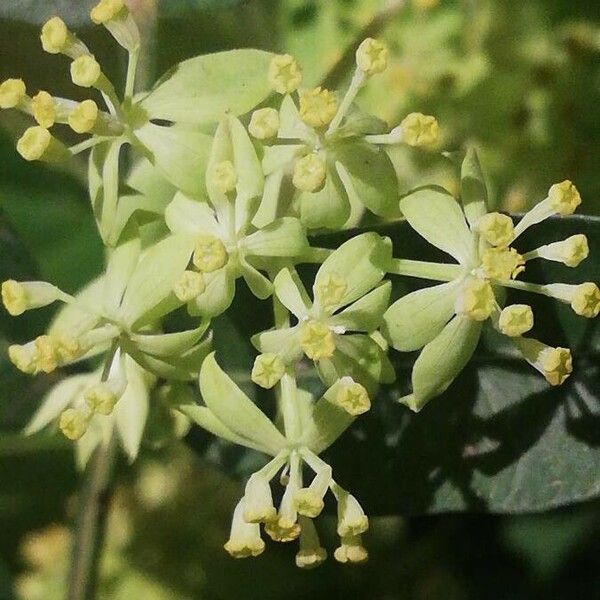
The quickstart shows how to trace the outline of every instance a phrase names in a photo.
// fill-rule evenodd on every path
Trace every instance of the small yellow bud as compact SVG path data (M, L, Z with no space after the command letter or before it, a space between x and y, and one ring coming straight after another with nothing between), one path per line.
M272 353L265 353L257 356L254 363L251 375L252 381L258 385L266 389L270 389L277 384L285 373L285 366L279 355Z
M587 282L578 285L573 293L571 301L571 306L576 314L589 318L595 318L600 312L600 290L596 284L592 282Z
M73 111L69 114L68 119L69 126L77 133L81 134L90 132L96 124L98 118L99 112L97 104L93 100L89 99L83 101L75 107Z
M487 277L494 279L515 279L519 274L525 270L525 262L523 257L513 248L504 248L495 247L488 248L483 252L482 259L482 266Z
M457 298L455 305L456 314L464 315L475 321L483 321L487 319L493 311L495 304L495 299L491 285L488 281L480 279L470 279L466 283Z
M334 551L334 557L338 562L345 563L361 563L368 560L368 552L362 545L362 541L360 536L345 536L341 538L341 546Z
M356 382L350 377L344 377L340 380L338 390L332 402L344 410L349 414L353 416L357 416L366 412L370 409L371 405L370 399L366 390L362 385Z
M60 364L65 364L74 361L83 355L86 350L80 343L78 339L72 337L64 333L54 333L52 336L56 354L59 360Z
M277 515L273 502L271 490L269 481L263 476L258 473L254 473L249 479L246 485L243 501L243 518L248 523L254 523L269 522L275 519Z
M63 434L69 439L73 441L79 440L86 432L89 424L89 417L81 411L73 408L67 408L61 415L59 421L59 427Z
M26 96L26 88L24 82L20 79L6 79L0 86L0 109L6 109L13 108L19 105Z
M301 532L301 528L299 524L280 517L277 519L266 523L264 527L265 531L274 541L283 542L289 542L297 539Z
M502 311L499 318L499 328L502 333L510 337L517 337L522 335L532 329L534 321L533 311L529 305L516 304L505 307Z
M62 160L69 156L69 151L62 143L54 138L47 129L39 126L35 126L27 129L17 143L17 151L24 159L29 161L40 160L51 162Z
M201 294L205 289L205 283L202 274L195 271L185 270L178 282L174 286L173 291L177 298L182 302L189 302Z
M328 309L336 307L342 302L347 290L347 284L344 278L341 277L335 273L330 273L317 284L315 285L314 292L315 298L321 307Z
M56 16L50 19L43 25L40 37L43 49L47 52L53 54L57 54L63 52L68 42L69 33L66 25L60 17Z
M225 550L234 558L244 558L252 556L257 556L263 552L265 548L264 542L260 537L260 525L253 523L249 523L244 520L245 499L243 497L236 506L233 516L229 539L224 546Z
M111 414L119 398L105 383L99 383L94 386L85 392L84 397L89 407L94 411L102 415L107 415Z
M225 246L219 238L207 234L198 236L193 256L193 264L202 272L206 273L215 271L223 267L228 262L228 255Z
M11 345L8 349L9 360L21 371L31 375L37 373L37 364L38 352L34 342L23 345Z
M22 314L29 308L28 295L25 287L17 281L11 280L7 280L2 283L1 290L2 301L7 311L13 316L17 316Z
M493 212L485 215L478 220L475 228L490 245L502 247L508 246L514 237L514 225L512 219L508 216L497 212Z
M91 20L96 24L103 24L113 19L125 8L124 5L123 0L101 0L98 4L91 9L90 16Z
M320 547L305 549L300 549L295 556L295 563L298 568L307 569L311 569L316 567L323 563L327 558L327 553L325 549L319 546Z
M303 488L297 490L294 495L294 505L298 513L309 518L315 518L320 514L324 507L324 502L322 497L309 488Z
M555 348L550 347L543 349L538 358L539 367L547 381L554 386L560 385L568 378L572 371L572 357L569 349L559 347Z
M549 190L548 195L552 208L559 214L563 216L573 214L582 201L581 197L577 189L571 181L567 180L554 185Z
M268 78L269 84L274 91L281 94L287 94L296 90L302 81L302 72L294 57L288 54L274 56L269 65Z
M571 268L576 267L589 256L589 247L587 237L582 234L576 234L562 241L549 244L541 247L536 252L538 257L560 262Z
M311 153L299 159L295 162L292 182L297 189L307 192L314 192L322 188L326 178L326 167L324 162L315 154Z
M31 107L34 118L39 125L47 129L54 125L56 117L56 110L53 97L47 91L40 91L37 95L32 98Z
M335 345L333 335L328 326L317 321L308 320L302 324L300 330L300 344L307 357L313 360L318 360L332 357L335 350Z
M402 140L407 144L414 147L434 146L438 141L439 137L439 124L435 117L422 114L423 113L411 113L403 120L400 126L403 134Z
M333 120L338 108L338 104L335 95L330 91L320 87L304 90L300 91L299 102L300 106L299 111L300 118L309 126L317 128L326 126Z
M383 72L386 68L388 63L388 56L389 52L386 44L378 40L371 38L367 38L361 43L356 52L356 60L358 68L368 75L372 75Z
M99 64L91 54L85 54L75 59L71 64L70 70L73 83L81 87L88 88L94 86L98 81L102 74L101 68Z
M248 128L250 134L257 139L262 140L273 138L277 135L280 126L279 113L275 108L266 108L258 109L252 113L251 119Z
M59 358L57 355L57 349L54 341L49 335L42 335L35 339L35 345L37 352L37 367L42 371L46 373L51 373L58 367Z
M216 164L212 167L210 176L212 185L216 187L221 193L226 194L235 190L238 178L234 166L231 161L226 160Z

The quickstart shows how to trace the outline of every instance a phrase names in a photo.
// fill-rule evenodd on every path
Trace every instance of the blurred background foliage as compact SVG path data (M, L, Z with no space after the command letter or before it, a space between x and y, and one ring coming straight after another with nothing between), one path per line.
M394 125L413 110L434 114L442 125L442 147L452 151L471 141L480 148L495 206L517 212L544 197L549 184L570 177L580 189L587 213L600 215L600 26L597 3L584 0L423 0L402 1L357 0L131 0L138 18L150 32L152 59L145 64L148 82L180 60L212 51L245 46L292 52L303 65L307 84L343 86L348 77L353 45L368 34L382 36L392 48L392 66L360 95L359 104ZM133 467L119 463L101 572L101 599L155 600L253 598L485 599L600 597L600 505L589 503L536 516L500 517L477 515L375 519L368 540L372 557L367 566L353 569L330 562L313 573L301 573L293 565L293 548L276 546L254 561L232 561L222 550L240 483L212 465L211 453L229 450L214 443L202 457L181 442L164 449L148 448ZM23 440L18 433L51 381L21 378L4 360L7 344L29 339L45 324L52 312L41 311L14 320L0 314L0 599L53 600L63 597L78 480L69 443L53 436ZM83 163L75 161L62 171L22 161L13 146L27 123L20 115L0 112L0 279L43 277L72 292L98 272L102 264L102 251L87 204ZM77 99L83 95L69 80L67 61L42 53L37 37L40 23L57 13L77 29L115 80L124 69L124 57L103 29L88 27L89 0L1 0L0 5L0 78L22 76L32 93L39 89ZM454 189L457 183L446 162L426 154L397 149L393 159L405 189L433 181ZM325 546L332 547L334 522L324 523ZM207 441L194 430L187 441L201 450ZM221 326L235 345L235 329L226 320ZM228 363L244 365L248 360L235 355Z

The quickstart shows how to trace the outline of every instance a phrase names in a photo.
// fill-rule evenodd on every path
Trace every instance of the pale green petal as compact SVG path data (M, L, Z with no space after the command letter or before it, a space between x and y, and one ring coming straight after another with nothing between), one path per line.
M99 323L101 316L96 312L99 308L97 299L102 297L104 285L104 277L99 277L87 285L75 295L77 302L63 305L58 311L53 319L49 328L49 333L63 333L75 337L95 327Z
M194 127L177 124L170 127L165 127L148 123L135 131L136 137L144 144L151 154L150 161L162 174L173 185L187 195L193 198L202 199L206 197L205 182L205 174L212 140L210 136Z
M317 192L301 192L298 196L298 201L301 221L308 229L336 229L341 228L350 216L350 203L342 183L333 166L329 166L325 183L322 189Z
M121 140L116 140L109 145L105 159L102 168L102 204L100 210L95 211L102 239L106 242L110 239L114 225L117 209L119 194L119 158L123 144L125 143Z
M220 228L216 220L213 209L205 202L190 199L180 192L178 192L166 208L165 215L166 224L173 233L180 233L197 234L204 233L212 235L216 237L221 237L221 233Z
M141 102L142 107L146 110L150 119L164 119L184 123L197 123L216 122L228 112L238 116L248 112L270 95L271 91L267 76L269 64L273 55L264 51L252 49L237 49L200 56L181 62L163 76L148 95Z
M87 430L83 436L75 442L75 460L77 467L80 471L84 471L85 467L95 451L100 445L104 444L108 433L113 431L115 425L113 415L109 417L95 417L91 419Z
M303 284L298 276L296 272L292 272L288 269L282 269L275 278L274 282L275 292L278 298L287 309L299 319L304 318L308 313L311 307L311 303Z
M481 333L482 323L461 316L457 316L444 327L441 333L424 347L415 363L412 374L413 394L400 400L417 413L432 398L444 392L466 365L475 351Z
M130 279L124 295L120 311L121 316L127 324L132 325L137 321L142 319L145 313L150 311L171 294L173 288L188 265L194 244L193 238L186 235L172 235L153 246L146 252L133 273Z
M239 198L259 198L262 194L264 183L264 177L262 167L252 143L246 130L236 117L229 115L229 122L230 131L233 147L233 162L237 177L237 182L236 189Z
M141 226L148 221L162 221L165 210L172 197L166 199L155 196L149 196L137 194L120 196L113 226L109 240L109 245L115 245L121 236L123 231L134 214L138 217L137 220Z
M272 222L258 231L246 237L243 242L243 245L249 255L273 257L289 257L300 256L309 246L303 226L298 219L291 217L283 217Z
M224 425L214 414L210 409L205 406L186 404L177 408L195 423L212 434L235 444L239 445L268 454L271 452L268 448L244 437L236 433Z
M388 281L380 285L370 292L359 299L342 311L334 315L328 320L328 324L332 326L341 327L348 331L370 332L378 328L382 321L383 315L388 307L391 290L391 282Z
M286 95L281 102L279 114L280 122L278 137L284 139L299 139L305 141L310 145L314 145L314 142L318 140L313 130L300 119L299 113L294 101L290 95Z
M466 217L470 226L473 227L481 217L488 212L487 204L488 198L487 190L480 163L476 150L470 146L467 152L461 168L461 200Z
M449 194L437 189L421 189L406 196L400 202L400 208L412 227L431 244L449 254L462 264L474 265L476 248L474 237L467 225L464 214L459 203Z
M242 276L253 294L260 299L267 299L273 292L273 286L270 280L244 260L242 263Z
M258 351L262 353L271 353L278 354L284 363L290 364L300 359L302 355L302 350L299 343L297 326L289 328L284 328L267 330L255 335L251 338L251 342Z
M206 274L204 277L206 285L205 291L188 304L188 311L193 315L197 315L205 317L214 317L222 313L231 305L235 292L235 283L236 275L226 267L214 272Z
M144 196L157 202L161 202L167 204L173 197L177 190L147 158L138 158L134 163L128 176L125 182L127 186L138 192Z
M291 144L284 145L265 146L262 162L262 167L265 175L269 175L277 171L285 170L292 167L293 162L299 157L306 153L307 149L305 145Z
M199 379L201 393L206 405L224 425L235 433L256 443L270 450L271 454L275 455L288 444L286 440L265 415L220 368L216 361L214 352L207 357L202 366Z
M371 231L354 237L343 244L326 259L318 270L313 288L313 293L332 276L340 278L347 284L345 292L336 305L331 307L332 310L353 302L375 287L382 279L388 270L391 259L392 249L390 240Z
M435 338L442 330L455 313L454 307L457 296L460 290L461 279L450 282L426 288L407 294L392 304L384 315L384 326L382 330L386 338L395 349L406 352L421 348Z
M276 219L280 205L280 199L281 187L284 175L284 171L280 170L266 176L265 184L261 201L257 211L251 223L257 228L261 228L267 225Z
M398 202L399 196L397 176L392 163L388 156L384 151L366 143L353 142L345 144L335 150L336 166L349 197L354 198L372 212L381 216L399 216Z
M129 337L136 347L142 352L161 357L176 357L190 350L202 336L206 331L211 321L206 320L197 328L190 330L172 333L162 334L133 334Z
M24 431L25 435L30 435L39 431L56 419L76 398L80 396L89 385L94 376L93 374L82 374L68 377L51 388L49 392L43 398L39 407L27 425Z

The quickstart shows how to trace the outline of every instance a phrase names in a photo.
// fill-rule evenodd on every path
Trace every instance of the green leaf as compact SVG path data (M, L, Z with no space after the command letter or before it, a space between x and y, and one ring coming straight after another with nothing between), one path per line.
M210 136L196 128L177 124L168 127L147 123L135 131L135 135L150 153L150 161L170 183L185 194L193 198L201 199L206 197L205 180L205 173L208 162L209 152L212 140Z
M141 105L147 112L150 119L163 119L181 123L198 123L217 122L228 112L237 115L242 115L261 103L271 92L267 79L268 66L273 55L264 51L249 49L240 49L200 56L181 62L163 76L149 94L141 101Z
M404 296L392 304L385 313L383 333L392 346L397 350L407 352L419 349L434 339L441 331L455 313L454 307L461 280L454 281L418 290Z
M441 333L424 347L415 363L412 374L413 393L400 400L417 413L432 398L444 391L452 382L465 366L475 351L481 332L482 324L459 315L451 320L444 328Z
M475 259L475 240L467 225L464 214L458 202L449 194L436 189L421 189L406 196L400 202L400 207L404 215L412 227L431 244L449 254L462 264L472 264Z
M203 399L207 406L224 425L239 435L252 441L270 450L271 454L275 455L288 444L286 440L259 408L253 403L221 369L217 363L213 352L207 357L202 366L200 374L200 388Z
M488 194L479 159L476 151L473 147L469 147L461 167L461 200L465 214L470 226L472 226L484 215L488 212Z

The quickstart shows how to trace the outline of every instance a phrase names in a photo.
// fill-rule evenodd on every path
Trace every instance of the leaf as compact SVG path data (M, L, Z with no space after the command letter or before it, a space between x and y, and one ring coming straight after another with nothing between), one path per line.
M136 137L141 141L151 154L149 160L171 184L187 195L193 198L201 199L206 197L205 182L205 173L212 139L209 135L193 127L178 124L168 127L147 123L135 131Z
M211 353L204 362L200 374L200 391L207 406L224 425L242 437L249 439L266 448L274 455L287 445L286 440L259 408L254 404L220 368L216 361L214 353Z
M242 115L261 103L271 92L268 82L267 73L272 54L264 51L249 49L240 49L200 56L181 62L163 76L149 94L141 101L141 105L147 112L150 119L163 119L183 123L195 124L219 121L227 112L237 115Z

